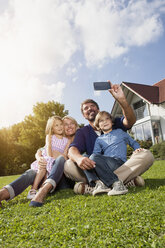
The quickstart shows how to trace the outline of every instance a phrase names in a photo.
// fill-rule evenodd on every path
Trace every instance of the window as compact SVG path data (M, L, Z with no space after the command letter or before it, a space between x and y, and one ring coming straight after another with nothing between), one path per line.
M140 140L152 140L152 138L151 127L150 122L146 122L144 123L143 123L132 128L131 130L135 138L135 139Z
M143 140L143 136L142 125L137 126L135 127L136 139L139 140Z
M138 120L143 118L148 115L147 107L146 103L141 100L133 104L134 112L135 110L136 119Z
M153 131L155 142L156 143L157 143L161 142L162 138L161 135L160 122L158 121L153 121L152 124Z
M152 140L151 131L150 123L148 122L146 123L144 123L143 126L144 140L149 141L147 140Z

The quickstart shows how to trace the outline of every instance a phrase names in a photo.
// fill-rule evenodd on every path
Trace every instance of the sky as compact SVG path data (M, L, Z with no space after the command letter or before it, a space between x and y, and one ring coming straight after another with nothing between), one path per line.
M0 0L0 128L9 127L14 124L23 121L26 115L32 114L33 106L38 102L47 102L53 100L65 105L65 110L69 110L69 115L73 117L80 123L87 124L82 115L80 109L81 102L87 98L91 98L98 102L101 110L111 111L114 101L114 99L108 91L96 92L93 88L93 82L110 80L115 84L120 84L122 81L136 83L151 85L165 78L165 0L71 0Z

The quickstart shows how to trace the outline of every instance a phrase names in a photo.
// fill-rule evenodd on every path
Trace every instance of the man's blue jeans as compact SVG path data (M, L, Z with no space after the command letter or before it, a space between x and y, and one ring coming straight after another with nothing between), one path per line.
M93 186L96 184L94 183L96 180L100 180L108 187L109 187L116 181L118 181L118 177L116 175L113 171L120 167L124 162L122 160L113 158L98 154L92 154L89 158L94 161L95 161L96 165L97 166L93 169L89 170L84 170L84 174L85 173L89 183L92 187Z
M5 186L4 188L5 188L9 191L10 197L10 199L9 200L20 194L29 186L33 184L36 174L35 170L29 169L18 178L14 181L8 185ZM59 156L55 161L50 174L47 180L49 179L53 182L52 185L58 185L57 189L68 188L70 188L74 186L70 185L70 181L68 181L63 174L65 160L63 156Z

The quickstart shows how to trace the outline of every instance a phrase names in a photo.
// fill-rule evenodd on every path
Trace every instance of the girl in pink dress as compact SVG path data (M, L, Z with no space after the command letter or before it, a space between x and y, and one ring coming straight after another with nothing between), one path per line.
M31 189L28 194L27 199L31 199L34 197L37 192L38 187L41 182L50 172L54 163L55 159L60 155L63 155L67 160L67 151L70 143L68 139L64 137L64 131L63 122L60 116L53 116L48 119L45 132L46 134L46 142L45 146L42 151L42 155L47 162L47 164L46 169L40 168L38 165L38 160L34 161L31 165L31 169L37 171L37 174Z

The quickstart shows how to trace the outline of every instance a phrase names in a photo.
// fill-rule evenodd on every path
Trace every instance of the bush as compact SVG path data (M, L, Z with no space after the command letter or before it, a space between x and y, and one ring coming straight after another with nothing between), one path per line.
M139 142L140 147L146 149L150 149L150 148L152 145L152 141L149 141L137 140L138 144ZM127 146L127 158L129 158L132 154L134 150L129 146Z
M150 149L150 148L153 144L152 145L152 141L148 140L149 141L138 140L137 141L140 145L140 147L146 149Z
M163 142L162 142L158 144L153 145L150 149L150 150L154 156L156 160L157 159L165 159L165 141Z

